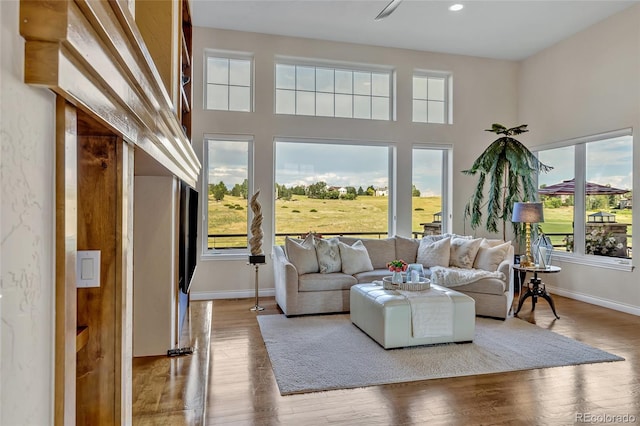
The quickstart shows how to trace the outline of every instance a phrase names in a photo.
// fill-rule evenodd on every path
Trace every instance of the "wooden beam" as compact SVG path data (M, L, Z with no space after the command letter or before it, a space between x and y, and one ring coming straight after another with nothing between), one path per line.
M22 0L20 33L25 39L25 83L48 87L125 139L146 152L172 173L189 184L195 186L201 166L181 125L178 114L165 88L128 8L120 1L62 0Z

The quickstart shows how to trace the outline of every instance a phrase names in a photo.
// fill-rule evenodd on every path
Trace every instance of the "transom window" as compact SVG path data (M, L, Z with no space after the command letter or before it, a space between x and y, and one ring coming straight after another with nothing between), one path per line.
M391 71L376 71L345 69L331 67L277 63L275 72L276 76L275 110L277 114L284 114L352 118L380 120L390 120L391 114Z
M205 108L211 110L242 111L252 111L252 60L249 56L233 55L216 52L207 52L205 64Z
M432 123L438 123L443 124L451 122L449 112L449 82L450 78L449 74L420 72L415 72L413 78L413 122Z

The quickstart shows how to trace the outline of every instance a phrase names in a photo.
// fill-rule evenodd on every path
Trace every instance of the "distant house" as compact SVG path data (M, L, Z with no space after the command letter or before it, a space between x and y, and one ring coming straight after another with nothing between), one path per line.
M375 190L375 196L388 196L388 187L382 187L384 188L379 188Z
M344 187L340 187L338 190L339 193L342 197L342 195L346 195L347 193L347 189Z

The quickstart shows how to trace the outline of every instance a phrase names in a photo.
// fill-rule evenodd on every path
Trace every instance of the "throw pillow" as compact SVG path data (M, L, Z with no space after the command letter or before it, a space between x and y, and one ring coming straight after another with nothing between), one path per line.
M506 258L511 242L506 242L489 248L483 241L478 251L473 266L477 269L485 270L491 272L495 272L500 264Z
M420 240L409 238L404 237L396 235L395 238L395 258L404 260L408 263L415 263L417 258L417 253L420 242Z
M315 242L317 259L320 273L325 273L340 272L342 268L339 246L338 245L339 241L338 238L333 238L329 239L317 239Z
M309 235L303 240L298 240L287 237L285 239L285 248L288 259L296 268L299 275L310 273L318 273L319 268L313 236Z
M467 269L472 269L476 255L482 242L482 238L473 239L459 238L451 238L449 266L452 266Z
M417 256L417 263L421 263L425 268L429 268L433 266L441 266L445 267L449 266L450 250L450 244L451 240L447 238L435 241L432 241L426 237L420 240Z
M367 250L362 241L358 240L351 246L342 242L338 242L342 266L342 271L347 274L352 275L360 272L371 271L374 269L368 254Z

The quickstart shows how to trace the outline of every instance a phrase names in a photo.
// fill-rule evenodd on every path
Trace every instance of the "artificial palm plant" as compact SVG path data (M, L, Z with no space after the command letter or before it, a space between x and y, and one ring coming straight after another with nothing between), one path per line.
M539 172L547 172L553 168L542 163L521 143L512 136L528 132L526 124L508 129L500 124L493 124L491 129L485 130L502 136L497 139L476 159L471 168L462 172L469 175L478 175L478 181L475 190L465 208L465 221L470 216L473 230L482 224L483 210L486 206L486 215L485 226L488 231L498 233L498 221L502 222L503 239L506 240L506 222L510 222L515 202L526 201L534 201L536 197L535 174ZM488 188L488 201L484 204L486 176L490 178ZM517 238L520 234L520 227L512 223L514 234Z

